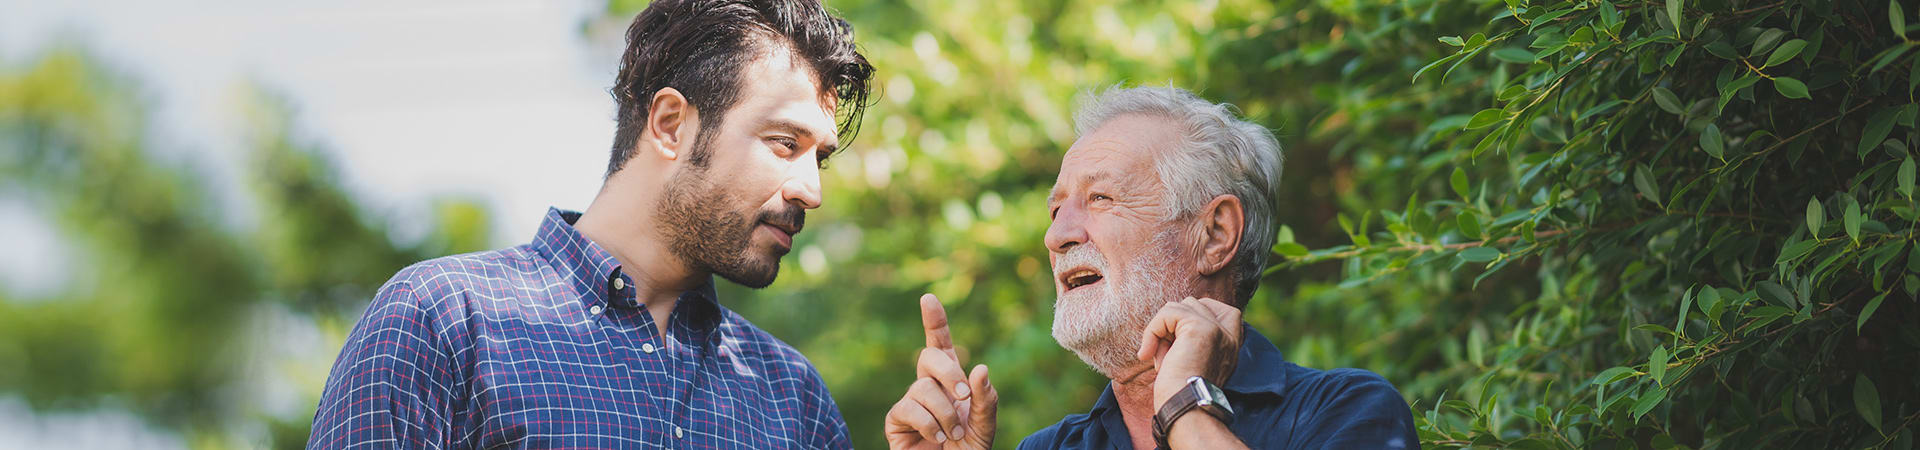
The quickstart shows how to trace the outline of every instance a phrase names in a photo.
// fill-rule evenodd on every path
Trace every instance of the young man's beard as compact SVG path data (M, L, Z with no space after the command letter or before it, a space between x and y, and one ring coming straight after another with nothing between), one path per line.
M792 224L796 231L804 224L804 211L790 205L783 211L760 211L756 214L741 213L728 208L742 202L711 181L706 161L691 161L687 169L670 180L663 197L655 209L656 222L665 225L664 234L674 255L700 270L715 274L735 283L757 289L771 284L777 276L780 258L788 250L776 249L768 254L757 254L751 251L752 233L761 221ZM697 139L694 152L711 152L704 139Z

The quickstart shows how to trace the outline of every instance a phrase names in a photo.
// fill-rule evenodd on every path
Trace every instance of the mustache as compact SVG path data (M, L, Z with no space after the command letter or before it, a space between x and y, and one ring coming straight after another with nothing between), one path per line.
M1083 266L1091 268L1104 274L1108 273L1107 261L1102 254L1088 244L1078 245L1059 256L1053 265L1054 275L1058 276L1062 270Z
M790 229L795 234L799 233L804 227L805 217L805 209L789 205L784 208L776 210L762 210L757 217L758 221L763 222Z

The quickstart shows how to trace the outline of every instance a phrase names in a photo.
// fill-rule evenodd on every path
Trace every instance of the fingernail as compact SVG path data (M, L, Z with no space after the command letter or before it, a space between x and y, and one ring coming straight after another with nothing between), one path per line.
M945 443L947 440L947 435L943 432L937 432L935 438L936 442L941 443Z
M963 439L965 435L965 430L963 426L956 426L954 430L953 437L956 440Z
M966 384L963 383L956 386L955 390L955 394L958 399L964 399L969 398L970 394L970 387Z

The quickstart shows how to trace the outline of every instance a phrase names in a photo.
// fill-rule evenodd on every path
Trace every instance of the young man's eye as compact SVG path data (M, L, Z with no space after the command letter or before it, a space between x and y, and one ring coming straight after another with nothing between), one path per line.
M820 170L825 170L828 166L827 161L831 154L823 151L824 152L816 152L816 162Z
M798 150L798 145L796 141L790 138L784 137L773 137L768 139L770 141L780 148L783 154L789 154L794 151Z

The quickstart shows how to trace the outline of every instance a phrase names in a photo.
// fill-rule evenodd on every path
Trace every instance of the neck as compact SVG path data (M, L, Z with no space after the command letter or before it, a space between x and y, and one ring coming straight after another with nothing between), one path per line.
M641 161L630 161L629 166L610 176L599 193L575 224L575 229L608 252L620 263L622 272L632 278L637 299L653 317L658 330L664 332L667 320L681 294L707 281L710 274L692 268L690 264L675 255L659 232L660 226L650 212L659 200L663 183L644 183L639 180L666 180L671 174L656 168L645 174L631 174L648 168L636 167Z
M1112 378L1111 385L1134 448L1139 449L1157 448L1157 443L1153 438L1153 418L1157 413L1160 405L1154 404L1154 384L1159 374L1152 364L1142 362L1116 372ZM1230 276L1209 276L1200 279L1187 293L1179 294L1179 297L1191 296L1199 298L1210 298L1231 305L1235 300Z
M1153 404L1153 383L1157 376L1157 371L1149 364L1142 363L1123 370L1110 382L1134 449L1149 449L1156 448L1157 444L1152 437L1153 418L1158 406Z

